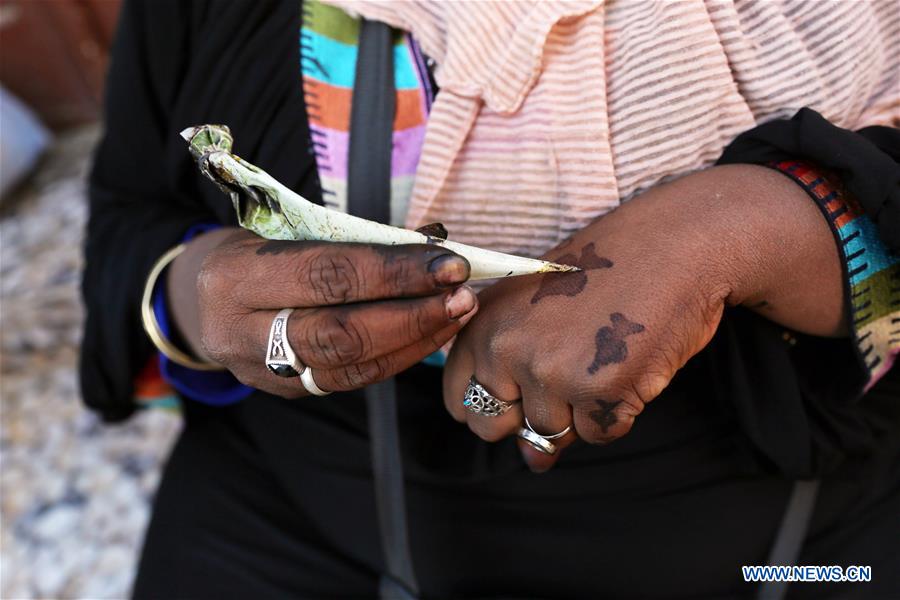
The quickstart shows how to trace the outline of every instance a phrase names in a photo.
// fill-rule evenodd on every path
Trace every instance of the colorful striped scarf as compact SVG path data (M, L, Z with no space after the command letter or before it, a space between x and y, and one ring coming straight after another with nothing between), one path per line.
M347 163L352 94L355 76L360 21L340 10L315 1L303 2L303 17L300 36L302 77L312 140L324 201L327 207L347 211ZM391 182L391 222L397 226L404 223L425 132L425 127L433 96L424 59L416 43L409 34L397 32L394 44L394 78L396 90L396 112L394 123Z

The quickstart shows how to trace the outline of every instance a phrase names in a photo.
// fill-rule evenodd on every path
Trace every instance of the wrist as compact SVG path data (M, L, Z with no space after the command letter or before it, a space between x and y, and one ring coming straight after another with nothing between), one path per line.
M169 310L173 330L194 356L204 360L210 360L203 351L200 343L199 310L197 287L197 279L205 258L239 228L227 227L203 232L190 239L186 244L185 250L175 259L165 273L165 288L166 304Z
M720 298L726 306L746 305L761 301L769 290L772 277L784 259L782 250L788 241L788 228L782 229L783 220L770 210L787 189L773 189L772 183L784 184L778 175L763 167L752 165L732 165L725 167L714 167L691 176L694 180L690 182L698 191L687 204L687 216L691 223L690 229L680 235L699 237L699 243L693 245L694 252L690 258L698 267L698 281L705 292Z
M724 165L697 172L651 189L598 220L578 236L602 242L611 260L631 264L637 280L646 272L655 290L671 293L672 301L691 298L712 315L725 306L743 305L786 327L811 335L834 336L846 333L841 264L833 234L817 206L800 186L776 170L756 165Z
M722 299L726 306L741 305L750 308L787 327L815 335L838 335L845 331L841 267L833 234L818 208L801 187L777 171L757 165L731 165L712 168L695 175L698 179L693 183L700 191L688 210L706 231L699 247L702 257L695 258L701 269L701 280L707 292Z

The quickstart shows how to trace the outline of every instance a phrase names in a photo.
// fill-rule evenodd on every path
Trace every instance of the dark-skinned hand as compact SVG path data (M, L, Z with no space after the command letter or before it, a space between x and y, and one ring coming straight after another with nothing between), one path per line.
M677 371L709 342L716 330L726 305L743 305L793 329L816 335L838 335L844 332L840 264L831 231L818 209L801 188L776 171L754 166L729 166L710 169L655 188L602 217L546 255L549 259L582 266L583 272L503 280L479 294L479 313L458 337L449 356L444 375L444 400L450 414L488 442L515 435L527 418L537 432L549 436L571 426L571 432L554 442L560 451L579 438L590 444L605 444L627 434L647 404L663 391ZM472 374L493 396L515 404L498 418L474 414L462 406L465 390ZM549 469L561 455L545 455L519 439L525 461L535 472Z
M421 245L394 246L296 241L268 241L243 230L218 230L192 241L186 251L175 260L168 274L169 301L179 332L193 351L226 367L244 384L287 398L308 395L297 378L285 379L272 374L265 366L266 343L273 319L281 308L296 308L289 320L288 338L299 359L312 370L317 386L327 391L344 391L363 387L407 369L441 347L456 334L477 310L477 298L470 288L463 285L469 274L468 261L439 246Z

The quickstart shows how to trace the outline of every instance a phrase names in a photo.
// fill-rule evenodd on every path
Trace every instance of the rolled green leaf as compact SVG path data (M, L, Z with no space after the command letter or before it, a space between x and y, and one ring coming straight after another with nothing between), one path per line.
M227 125L203 125L186 129L181 132L202 173L230 196L241 226L267 239L373 243L389 245L427 243L443 246L466 258L471 266L470 280L488 279L538 273L579 271L576 267L482 249L418 232L374 222L314 204L286 187L262 170L232 154L233 139Z

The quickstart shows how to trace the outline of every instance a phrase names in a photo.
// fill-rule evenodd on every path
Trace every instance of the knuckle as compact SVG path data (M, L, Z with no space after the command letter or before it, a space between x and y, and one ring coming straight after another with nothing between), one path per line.
M515 347L516 342L510 332L506 330L496 331L488 337L488 341L487 345L489 353L493 356L502 359L509 356Z
M352 365L332 371L332 375L337 389L346 390L352 390L364 385L359 373L359 365Z
M635 416L625 413L621 418L619 426L615 432L614 440L620 438L628 434L632 428L635 420Z
M615 413L618 417L618 421L617 426L625 422L630 422L642 412L645 406L644 401L631 390L620 391L619 394L612 396L616 401Z
M341 304L349 302L359 293L362 283L362 279L354 262L345 252L332 248L326 248L315 251L313 256L299 265L299 273L298 277L303 285L308 285L312 292L317 303L322 305Z
M201 339L201 346L205 354L212 360L222 365L228 365L230 357L230 353L225 350L222 345L217 343L214 338L203 336Z
M646 403L652 400L668 384L668 378L662 372L643 367L639 373L632 370L620 370L610 373L609 379L603 384L595 397L616 399L618 403L617 412L624 415L636 416L642 412Z
M339 370L336 375L337 382L343 387L347 389L357 389L384 379L388 373L388 360L383 358L356 364L350 365Z
M226 313L224 310L211 313L217 316L208 319L203 311L200 317L200 346L204 353L213 360L227 367L234 365L238 357L257 350L252 344L248 344L244 336L247 330L246 323L246 316Z
M346 314L338 313L322 317L315 325L306 328L307 345L317 357L325 363L332 365L348 365L358 362L371 344L371 340L363 328L358 327Z
M410 339L419 340L430 338L434 332L433 324L436 320L433 315L434 305L431 303L424 303L408 313L406 326L406 330Z
M226 279L222 274L225 270L220 266L222 260L213 255L209 255L203 262L198 273L197 282L197 286L198 298L202 304L206 299L214 299L221 296L226 286L225 283Z
M610 369L602 382L593 389L594 393L591 399L598 398L614 398L618 399L627 394L633 394L634 386L634 382L636 375L632 370L620 368L615 369Z
M651 368L643 371L640 376L635 379L632 384L632 393L644 403L649 402L658 396L667 386L671 378L669 374L662 369L655 369Z
M390 289L401 290L405 290L409 289L414 281L417 272L412 261L406 252L399 247L391 247L384 250L380 263L381 277L385 285Z
M579 410L575 420L575 429L581 439L592 444L604 444L609 443L625 435L630 431L636 417L643 409L643 405L639 400L626 394L595 397L591 404L583 407Z
M555 360L549 360L545 357L542 359L534 360L530 360L528 364L528 371L530 376L536 385L542 388L547 388L562 391L560 388L564 387L564 381L561 380L561 370Z
M523 403L523 408L530 424L540 432L546 434L551 434L562 429L568 425L569 415L568 407L558 403L552 403L531 400ZM562 425L563 421L567 424Z
M201 321L200 342L201 347L206 355L213 360L226 366L229 362L231 357L230 346L226 330L218 324L213 324L203 318Z

